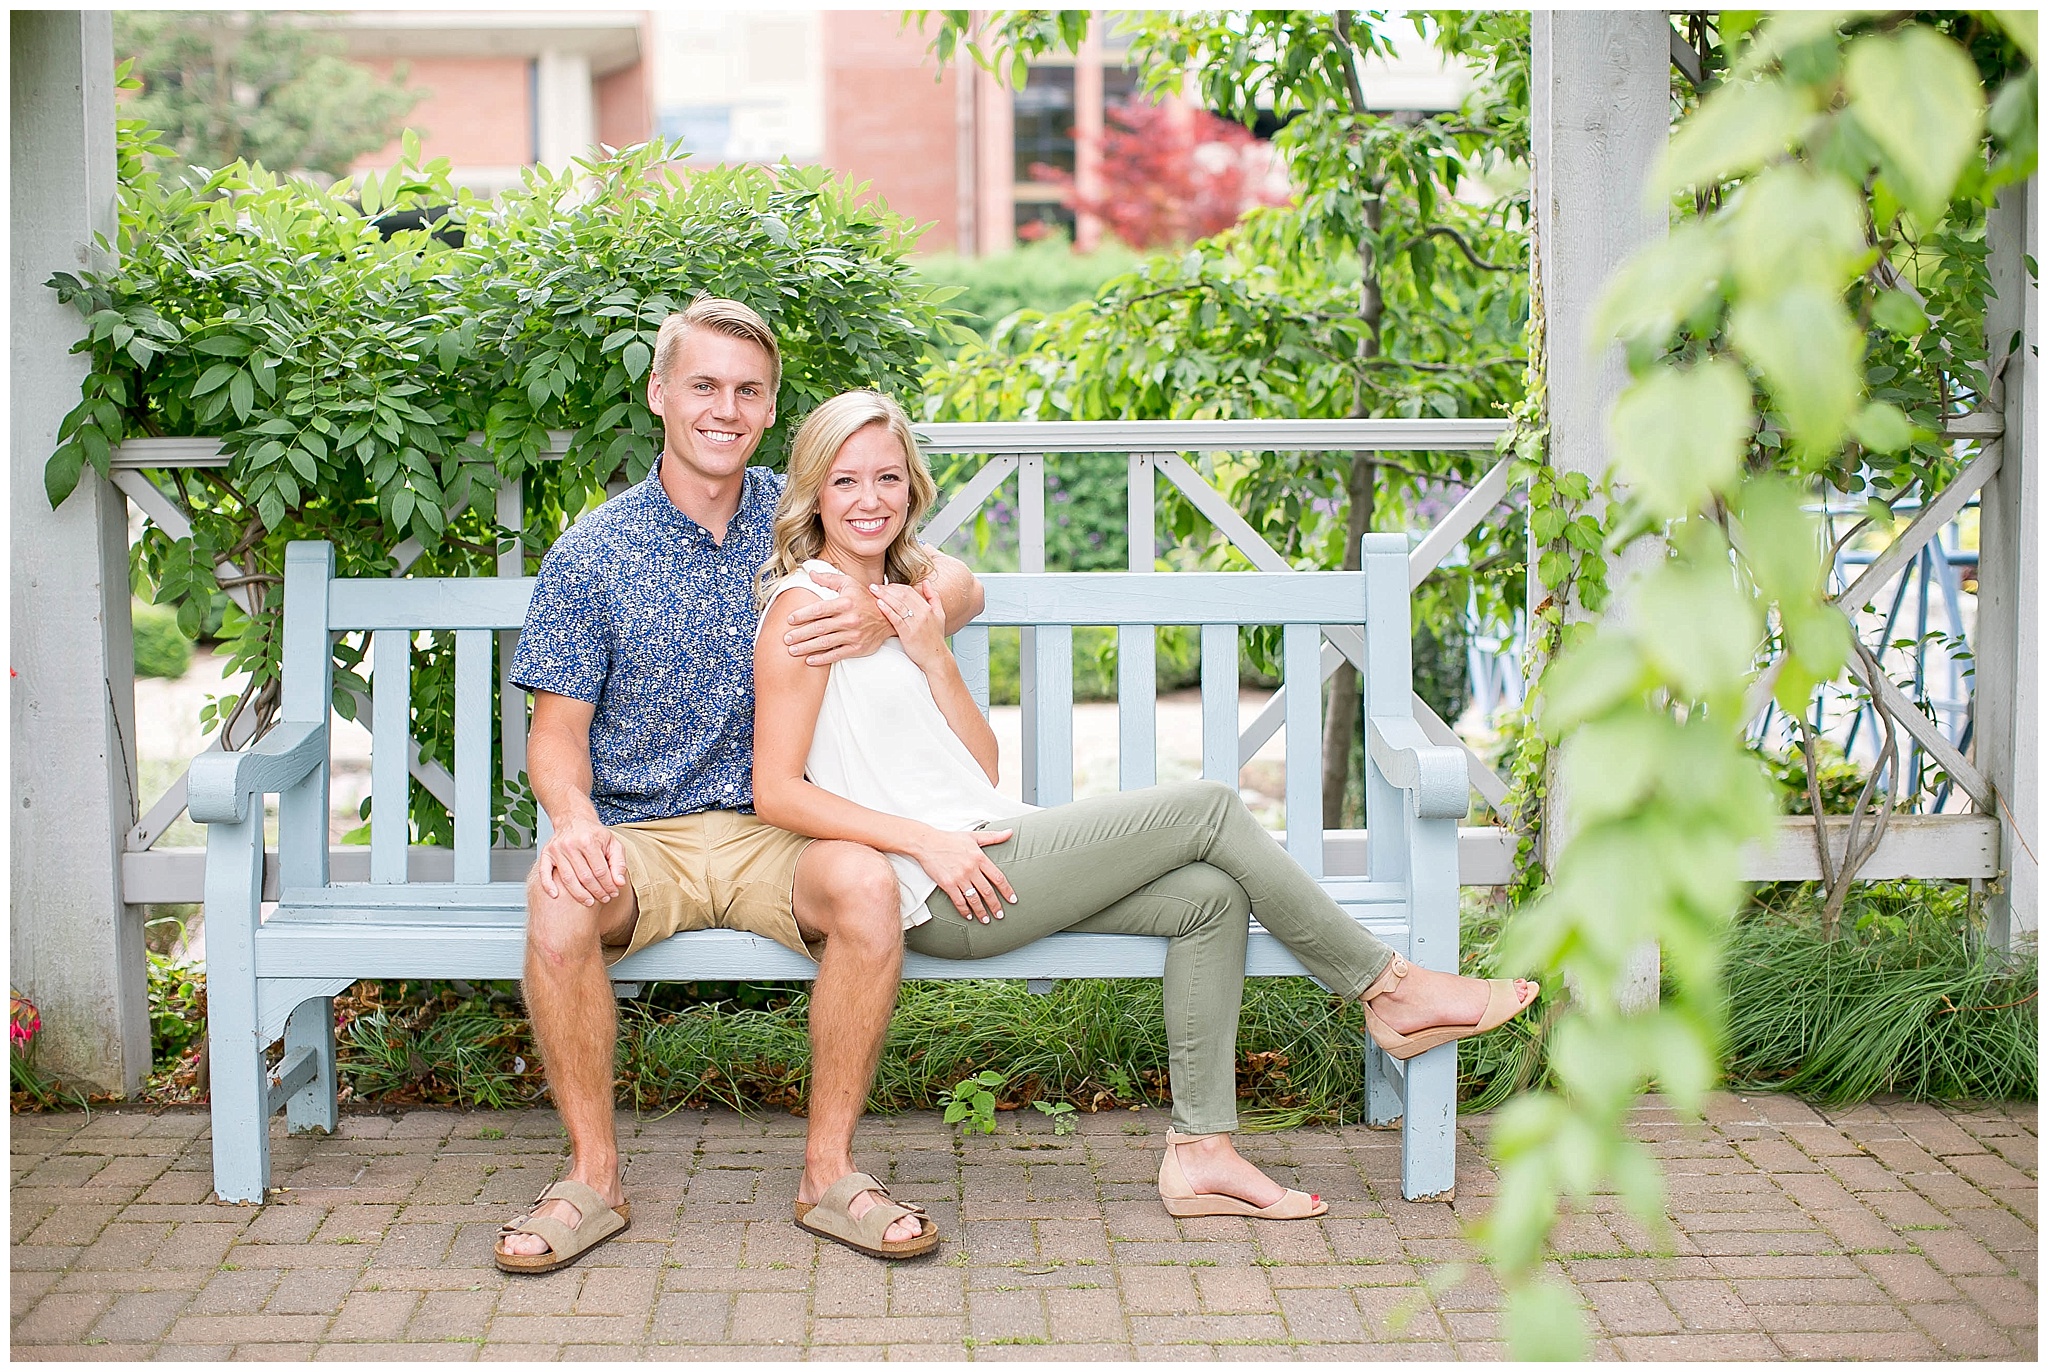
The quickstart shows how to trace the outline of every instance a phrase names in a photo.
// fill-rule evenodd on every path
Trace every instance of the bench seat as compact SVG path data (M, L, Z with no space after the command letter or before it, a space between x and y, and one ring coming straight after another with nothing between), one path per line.
M522 885L498 882L487 886L411 885L399 888L359 885L290 891L255 936L258 977L317 978L344 962L356 976L371 978L516 979L521 976L525 916ZM996 957L959 962L905 953L905 979L1160 977L1168 940L1138 935L1064 932ZM767 938L734 930L700 930L660 942L614 965L614 981L809 980L817 965ZM1346 900L1371 882L1329 882L1332 893L1377 936L1405 951L1406 907L1393 898L1362 906ZM1307 973L1282 945L1254 924L1247 959L1248 976L1301 976Z

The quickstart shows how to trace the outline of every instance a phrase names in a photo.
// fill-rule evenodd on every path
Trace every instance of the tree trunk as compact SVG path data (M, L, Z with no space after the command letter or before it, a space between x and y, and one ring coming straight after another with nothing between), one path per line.
M1361 683L1357 668L1347 659L1340 665L1331 679L1322 750L1323 828L1341 828L1344 796L1348 785L1352 747L1357 735L1361 705ZM1376 465L1371 452L1354 452L1347 483L1347 526L1343 568L1356 571L1362 566L1361 539L1371 526L1374 505Z
M1340 828L1354 740L1357 736L1361 703L1360 679L1356 667L1346 660L1332 676L1323 736L1321 777L1324 828ZM1342 565L1347 571L1361 568L1361 537L1371 528L1375 503L1376 465L1371 452L1355 452L1347 478L1347 520ZM1368 329L1359 354L1366 359L1379 355L1384 303L1378 279L1374 244L1370 236L1359 247L1362 274L1358 316ZM1368 235L1376 235L1382 223L1381 182L1371 182L1364 210ZM1363 117L1368 110L1354 59L1347 52L1345 72L1354 114ZM1352 12L1340 9L1334 18L1340 36L1349 44ZM1351 417L1366 417L1368 409L1360 375Z

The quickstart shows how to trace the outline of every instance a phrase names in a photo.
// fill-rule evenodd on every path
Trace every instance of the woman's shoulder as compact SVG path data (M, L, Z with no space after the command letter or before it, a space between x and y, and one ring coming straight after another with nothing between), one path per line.
M763 625L772 620L779 623L803 604L836 598L837 593L812 578L810 568L814 566L830 571L830 565L814 560L797 570L783 576L771 584L761 599ZM790 599L789 592L798 592L795 599Z

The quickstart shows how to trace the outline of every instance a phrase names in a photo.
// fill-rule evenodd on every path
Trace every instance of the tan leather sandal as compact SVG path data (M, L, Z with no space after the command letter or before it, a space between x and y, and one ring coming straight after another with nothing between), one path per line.
M630 1202L623 1202L617 1207L608 1207L600 1193L582 1182L567 1178L550 1186L537 1198L528 1212L501 1226L500 1237L515 1234L533 1234L547 1241L550 1252L532 1255L508 1254L494 1244L496 1266L507 1273L540 1274L554 1271L573 1262L598 1245L630 1227ZM578 1212L578 1222L573 1228L552 1217L540 1217L533 1213L550 1200L562 1200Z
M1363 995L1366 1024L1374 1043L1396 1060L1407 1060L1442 1044L1492 1031L1535 1004L1541 993L1540 983L1531 983L1535 990L1526 1003L1519 1000L1513 979L1496 978L1487 980L1488 1000L1477 1024L1436 1026L1406 1034L1391 1028L1374 1010L1371 1001L1394 990L1413 968L1406 959L1396 955Z
M893 1260L914 1257L933 1251L941 1240L937 1229L925 1211L914 1203L880 1200L857 1219L849 1213L850 1201L861 1192L872 1191L885 1198L890 1195L887 1188L867 1173L853 1172L829 1186L816 1203L795 1202L795 1222L798 1227L873 1257ZM884 1236L893 1223L905 1217L917 1218L921 1232L911 1239L887 1240Z
M1175 1144L1195 1142L1214 1135L1183 1135L1169 1128L1158 1183L1162 1203L1170 1215L1178 1217L1232 1216L1277 1220L1314 1218L1327 1212L1328 1206L1317 1196L1289 1188L1279 1200L1264 1207L1257 1207L1238 1197L1222 1193L1196 1193L1177 1160Z

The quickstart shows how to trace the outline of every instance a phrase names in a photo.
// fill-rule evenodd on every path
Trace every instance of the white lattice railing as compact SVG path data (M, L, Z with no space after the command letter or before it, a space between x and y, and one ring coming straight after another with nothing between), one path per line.
M928 424L916 426L929 452L986 455L983 465L928 522L923 536L938 544L966 525L1000 489L1015 480L1020 571L1044 570L1046 466L1077 454L1125 454L1130 476L1126 527L1134 570L1153 570L1156 477L1163 477L1261 571L1295 571L1182 455L1207 452L1394 451L1492 451L1507 427L1501 420L1422 420L1196 421ZM186 809L186 777L181 775L130 832L124 864L132 903L197 900L199 866L182 851L151 853L152 844ZM190 518L142 473L149 468L224 466L227 459L214 439L137 439L120 445L114 460L114 482L154 523L175 538L190 533ZM1500 460L1420 542L1410 557L1410 587L1421 583L1507 496L1507 462ZM1467 880L1494 885L1508 877L1513 856L1501 830L1470 830L1460 862ZM1150 722L1120 721L1120 767L1126 778L1151 774L1156 743ZM1241 733L1237 745L1240 766L1276 733L1285 711L1284 688ZM1355 627L1328 626L1321 660L1325 679L1347 658L1362 665L1363 641ZM502 720L502 772L514 777L525 770L525 711L512 708ZM518 482L497 491L496 522L510 533L522 528L523 496ZM430 793L447 800L453 781L439 765L419 757L415 743L411 772ZM1505 796L1504 780L1467 748L1474 788L1492 806ZM1027 798L1037 792L1035 716L1026 697L1023 792ZM1417 719L1433 742L1465 747L1454 731L1418 698ZM1021 689L1032 690L1032 632L1021 629ZM408 570L424 550L412 539L395 549L398 575ZM523 575L517 550L500 557L499 575ZM1149 666L1153 647L1149 637L1124 647ZM569 434L555 433L543 455L556 458L566 451ZM507 634L498 655L503 676L516 635ZM244 747L251 726L242 725L227 746ZM223 578L242 576L246 569L223 565ZM504 681L506 702L524 699Z
M1507 427L1503 420L1386 420L1382 419L928 424L916 426L929 451L988 459L927 523L925 537L937 544L965 526L999 490L1015 480L1020 571L1043 571L1046 466L1074 454L1124 454L1129 474L1126 524L1133 570L1153 569L1156 480L1163 477L1261 571L1294 571L1183 455L1208 452L1393 451L1492 451ZM1995 823L1981 815L1918 817L1898 829L1866 874L1987 877L1997 872ZM1977 415L1956 419L1946 437L1980 441L1985 449L1837 599L1852 608L1901 573L1996 469L1998 426ZM203 882L198 852L151 852L155 840L184 811L186 783L182 775L130 833L122 870L129 903L196 901ZM190 532L189 518L141 473L148 468L224 466L226 459L215 439L138 439L122 444L114 458L114 482L159 526L176 538ZM1494 463L1444 518L1418 538L1408 563L1411 588L1440 566L1509 495L1507 460ZM1984 785L1981 775L1895 684L1882 677L1868 686L1874 696L1974 800ZM1476 825L1461 834L1460 877L1466 884L1497 885L1512 876L1513 850L1506 830ZM1750 855L1752 879L1806 879L1818 873L1807 820L1787 821L1792 840ZM1497 809L1508 786L1418 697L1415 717L1431 741L1465 749L1474 791ZM1149 720L1120 720L1120 767L1126 779L1151 775L1156 743ZM1239 734L1238 764L1250 759L1278 728L1285 711L1284 690ZM1364 647L1355 628L1327 626L1321 657L1325 679L1347 658L1360 663ZM503 775L525 771L525 711L514 708L502 720ZM517 482L497 491L496 522L510 533L522 529L524 497ZM453 779L438 765L419 758L415 744L412 772L430 792L447 800ZM1036 793L1038 746L1027 733L1023 748L1025 796ZM1033 684L1031 631L1023 630L1020 687L1028 693ZM1134 667L1149 667L1153 646L1147 635L1119 647L1134 654ZM394 550L401 575L423 550L411 539ZM499 575L524 574L518 549L500 556ZM543 456L561 456L570 436L554 433ZM507 633L498 655L502 679L516 635ZM1752 713L1762 710L1774 672L1765 673ZM1022 715L1028 730L1035 716L1027 697ZM356 854L337 853L339 875ZM505 701L524 699L502 681ZM244 569L222 566L223 577L239 576Z

